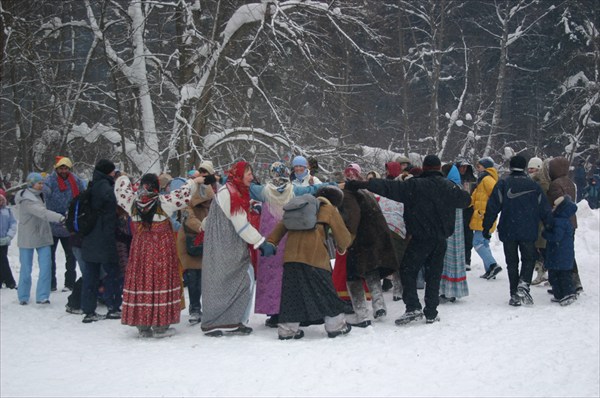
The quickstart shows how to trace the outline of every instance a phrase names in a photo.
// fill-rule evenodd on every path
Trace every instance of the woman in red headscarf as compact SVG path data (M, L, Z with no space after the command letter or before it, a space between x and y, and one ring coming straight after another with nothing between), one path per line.
M205 228L202 281L202 299L203 303L202 330L207 335L216 337L235 334L248 335L253 330L245 325L249 320L254 283L254 274L251 262L251 250L259 249L266 254L273 254L274 249L257 230L256 217L252 217L249 189L253 177L251 165L242 161L236 163L229 172L226 184L219 189L212 203L207 217L204 222Z

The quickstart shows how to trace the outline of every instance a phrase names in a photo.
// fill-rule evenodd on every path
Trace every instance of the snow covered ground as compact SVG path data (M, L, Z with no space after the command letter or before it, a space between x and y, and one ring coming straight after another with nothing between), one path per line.
M405 311L402 302L393 302L387 292L388 317L366 329L355 329L347 336L329 339L321 326L305 328L306 337L300 340L278 341L275 329L263 327L265 317L257 315L250 318L254 333L246 337L211 338L203 336L198 326L189 326L186 309L174 337L160 340L138 340L136 330L112 319L83 325L81 316L66 313L64 308L68 293L52 293L50 306L31 305L19 307L15 290L1 289L1 353L0 396L35 396L314 396L374 397L393 396L600 396L599 305L600 226L598 209L592 212L584 201L578 211L579 223L576 240L576 254L585 291L575 304L565 308L551 302L546 287L532 287L535 306L516 308L508 306L508 283L505 270L493 282L480 279L483 267L478 256L473 252L473 270L468 273L470 296L457 302L439 306L441 322L430 325L415 323L402 327L394 326L394 320ZM18 278L18 251L14 241L8 253L14 274ZM503 265L502 246L495 235L492 244L497 260ZM59 248L59 279L64 272L64 255Z

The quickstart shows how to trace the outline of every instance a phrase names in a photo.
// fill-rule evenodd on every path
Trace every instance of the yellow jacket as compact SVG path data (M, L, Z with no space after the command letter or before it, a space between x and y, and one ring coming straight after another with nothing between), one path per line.
M471 204L474 210L472 217L469 224L470 229L474 231L482 231L483 227L482 224L486 209L487 203L494 187L498 180L498 173L494 167L484 169L488 174L477 185L471 196ZM496 225L495 221L489 232L494 232Z

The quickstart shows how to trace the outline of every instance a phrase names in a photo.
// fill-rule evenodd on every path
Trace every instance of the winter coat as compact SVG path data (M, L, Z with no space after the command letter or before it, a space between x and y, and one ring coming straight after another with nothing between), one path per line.
M17 222L13 214L13 210L6 206L0 208L0 238L9 237L11 241L16 234L17 228Z
M58 182L58 178L62 178L55 171L50 175L48 176L44 182L44 187L43 192L46 203L46 207L50 210L54 211L63 215L66 215L71 201L73 198L73 193L69 181L65 181L66 188L65 191L60 191ZM54 237L68 237L71 235L64 225L55 223L51 223L52 232ZM71 173L75 179L79 192L83 192L85 186L82 180L77 176Z
M17 244L19 248L38 248L53 245L54 242L49 222L59 222L63 219L62 215L46 208L42 192L32 188L28 188L18 192L15 198L15 203L18 208L17 215L18 221Z
M576 187L572 180L568 177L569 167L569 161L563 157L556 157L549 161L549 173L551 180L548 191L548 199L551 205L552 205L557 198L568 194L573 200L576 200ZM577 219L574 213L571 218L571 222L574 228L577 229Z
M588 202L590 208L595 209L599 207L600 193L600 176L594 176L590 181L588 185L584 191L584 197ZM594 183L591 182L594 181Z
M276 246L286 233L288 234L284 256L284 263L298 262L329 271L331 271L330 259L326 242L327 235L325 226L326 224L336 243L337 250L343 254L351 243L351 236L337 208L332 205L326 198L320 197L318 199L321 203L319 210L317 221L318 223L316 228L312 230L298 231L288 231L281 220L267 239Z
M536 182L540 187L546 196L546 198L550 183L549 170L548 172L549 158L543 162L542 169L536 173L532 176L532 180ZM546 242L542 235L542 231L544 230L544 225L540 221L538 229L538 237L534 247L539 248L546 248Z
M543 237L547 240L546 253L546 257L544 263L545 268L556 270L572 270L574 262L574 228L569 219L577 210L577 205L567 198L553 211L553 225L552 229L544 230Z
M348 255L355 258L348 258L348 261L354 261L358 275L363 276L378 268L382 277L390 274L399 268L393 247L391 233L384 216L374 195L367 191L363 190L354 191L344 190L344 196L340 211L353 240L351 247L352 251Z
M488 201L483 222L483 230L489 230L495 221L497 216L501 212L498 228L499 236L501 241L516 241L535 242L538 236L538 224L541 220L546 226L551 220L550 215L551 209L540 186L536 183L523 172L514 170L509 176L497 183Z
M186 234L190 234L195 237L201 230L202 222L207 216L211 204L214 197L214 191L210 186L202 185L200 187L192 197L189 205L186 209L182 210L182 225L177 234L177 249L178 255L184 269L202 269L202 256L191 256L187 253L186 246Z
M114 191L114 181L113 177L94 169L91 190L91 203L92 209L98 213L97 221L90 233L83 238L82 243L82 255L85 262L102 263L118 263L118 257L116 245L117 211L116 209L117 203Z
M471 203L470 194L445 178L440 171L426 171L419 177L411 178L405 181L377 179L371 179L368 183L368 190L396 201L404 203L404 218L408 234L414 239L425 240L431 239L436 240L446 239L454 233L455 215L455 208L467 208Z
M471 201L474 211L469 224L470 229L474 231L483 231L483 220L485 213L488 200L498 180L498 173L496 169L492 167L485 169L485 173L479 177L477 184L471 196ZM496 224L494 223L490 229L490 233L494 232Z

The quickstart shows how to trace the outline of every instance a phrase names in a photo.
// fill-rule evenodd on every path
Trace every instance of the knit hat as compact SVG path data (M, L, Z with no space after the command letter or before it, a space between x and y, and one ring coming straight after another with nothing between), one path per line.
M200 172L198 170L192 169L187 172L187 177L192 179L197 177L200 176Z
M538 171L541 170L543 163L542 159L541 159L538 157L533 157L529 160L527 168L534 168L538 170Z
M367 177L369 175L373 175L374 178L378 179L382 178L381 177L380 173L374 170L372 170L367 173Z
M56 169L60 167L61 166L66 166L71 169L72 169L72 162L69 158L61 156L56 156L55 158L55 162L54 169Z
M494 167L494 162L492 158L488 157L483 157L485 158L481 158L478 162L478 164L481 164L485 169Z
M26 181L28 185L28 187L32 187L37 183L43 181L43 178L41 174L40 173L32 172L30 173L29 173L26 179Z
M108 175L113 171L114 171L116 167L114 163L110 160L106 159L101 159L96 163L95 168L95 170L97 170L102 173L106 175Z
M396 162L400 164L405 163L409 164L411 163L410 159L404 156L400 156L396 158Z
M214 166L211 160L205 160L200 164L199 169L203 169L207 171L208 173L212 175L215 174Z
M401 167L399 163L394 161L395 162L386 162L385 166L387 173L387 177L391 179L393 179L399 176L401 172Z
M298 166L302 166L306 168L308 168L308 162L306 158L302 156L297 156L293 159L292 163L292 167Z
M423 162L423 166L422 168L424 172L433 170L437 170L437 171L441 170L441 162L439 158L435 155L428 155L424 158Z
M527 166L527 161L524 157L520 155L515 155L517 156L513 156L510 160L509 166L511 170L516 171L524 171L524 170Z
M161 173L157 178L155 174L147 174L142 177L142 179L141 184L148 183L154 183L154 177L156 177L157 181L156 180L157 185L156 188L161 190L165 190L169 184L173 179L173 178L170 174L166 173ZM144 178L148 178L146 182L144 182Z
M325 185L318 189L315 195L317 197L323 197L329 200L332 205L339 208L342 204L344 195L342 190L338 187L334 185Z

